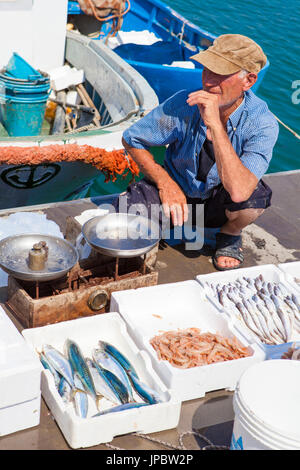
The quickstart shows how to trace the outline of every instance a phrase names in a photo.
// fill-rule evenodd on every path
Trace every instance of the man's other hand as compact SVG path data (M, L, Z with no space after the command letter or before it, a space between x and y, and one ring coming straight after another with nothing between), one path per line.
M176 183L175 181L170 178L166 178L163 182L158 185L159 195L162 205L165 216L171 219L175 227L177 225L182 226L188 219L188 208L187 204L186 197L180 187Z

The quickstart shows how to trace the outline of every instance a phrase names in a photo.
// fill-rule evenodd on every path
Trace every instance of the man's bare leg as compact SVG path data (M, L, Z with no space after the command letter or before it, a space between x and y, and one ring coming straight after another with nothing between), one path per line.
M225 210L226 216L228 220L221 228L220 232L231 235L240 235L243 228L254 222L264 211L264 209L249 208L238 211L230 212L229 210ZM239 260L229 257L224 256L220 256L217 260L217 264L224 268L224 267L229 268L234 267L240 264Z

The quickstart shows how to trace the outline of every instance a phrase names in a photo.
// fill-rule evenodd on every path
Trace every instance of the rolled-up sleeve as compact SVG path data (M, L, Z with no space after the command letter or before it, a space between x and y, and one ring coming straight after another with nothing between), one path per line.
M268 123L267 121L260 122L255 131L245 142L243 146L243 151L240 159L246 168L247 168L260 180L267 170L269 166L272 156L274 147L278 137L279 127L275 119L271 118Z
M182 125L179 113L180 104L182 99L182 92L179 92L154 109L144 117L139 120L130 127L123 133L123 137L127 144L135 148L149 150L150 147L155 146L165 146L175 141L178 137L179 129Z

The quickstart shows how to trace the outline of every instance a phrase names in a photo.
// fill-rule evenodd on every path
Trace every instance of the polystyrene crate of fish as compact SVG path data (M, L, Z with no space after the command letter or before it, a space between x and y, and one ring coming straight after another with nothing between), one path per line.
M279 344L300 340L300 292L296 285L288 282L285 273L274 264L260 265L248 268L244 268L223 272L219 272L196 276L208 299L217 307L220 312L225 312L232 317L238 318L240 326L248 337L255 338L258 343L269 344ZM224 286L232 291L228 294L224 289ZM238 301L235 288L239 289ZM248 314L250 310L252 314L250 320ZM247 311L245 321L245 306ZM253 315L253 308L256 314Z
M295 287L296 287L300 290L300 261L293 261L295 262L284 263L278 264L278 268L284 272L286 280L290 283Z
M111 302L111 308L120 313L128 326L128 330L138 346L149 353L154 368L166 385L177 393L182 401L203 397L207 392L219 389L234 390L237 382L243 371L253 364L265 359L265 353L258 344L242 336L236 327L235 320L219 312L206 297L202 288L195 280L154 286L132 290L113 292ZM158 334L169 331L189 328L198 328L201 333L209 332L214 334L218 333L227 338L236 338L247 350L250 356L241 358L183 369L176 367L166 360L159 360L157 353L150 343L151 339Z
M66 341L68 339L76 343L80 349L84 358L92 356L93 349L97 347L99 340L105 341L111 344L121 352L133 366L140 380L158 394L162 401L156 404L123 410L119 412L110 412L106 414L95 416L99 411L106 411L115 406L105 398L101 398L98 409L95 400L88 395L88 413L86 418L79 417L75 410L74 403L76 392L70 401L64 401L58 391L52 373L46 369L42 371L41 389L43 397L51 411L67 442L73 448L88 447L111 441L116 436L132 432L151 433L173 428L177 426L180 414L181 403L176 394L168 389L155 372L152 367L150 359L146 352L139 350L128 333L124 322L118 313L113 312L59 323L37 328L23 330L22 334L27 342L39 354L43 349L46 343L64 354ZM142 402L141 398L134 394L134 400Z

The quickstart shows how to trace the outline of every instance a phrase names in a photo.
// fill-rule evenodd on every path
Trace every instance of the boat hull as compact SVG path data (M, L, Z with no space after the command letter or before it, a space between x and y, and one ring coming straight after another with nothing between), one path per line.
M103 186L105 178L101 171L91 164L80 161L72 161L68 158L57 161L51 161L51 146L65 146L72 143L72 148L85 145L106 151L110 151L123 149L122 142L122 133L146 110L150 110L158 104L157 96L143 77L112 51L102 44L97 44L93 41L79 34L67 33L65 58L68 62L77 68L84 68L87 88L102 117L101 125L98 129L75 133L47 136L13 138L5 137L0 140L0 209L62 201L85 197L90 186L95 178L103 176ZM47 159L34 165L28 156L25 160L20 154L19 149L24 147L24 153L29 146L33 156L37 153L35 149L47 146ZM116 179L121 181L121 187L125 187L122 175L118 175ZM116 193L120 189L117 182ZM8 155L7 160L2 156ZM130 179L130 173L127 183Z
M1 165L0 170L0 191L1 195L0 204L0 209L14 208L16 207L47 203L55 201L62 201L75 198L78 194L87 189L87 185L92 184L91 180L97 176L95 169L92 165L87 165L81 162L55 162L51 163L35 165ZM76 175L76 181L74 181L74 175Z

